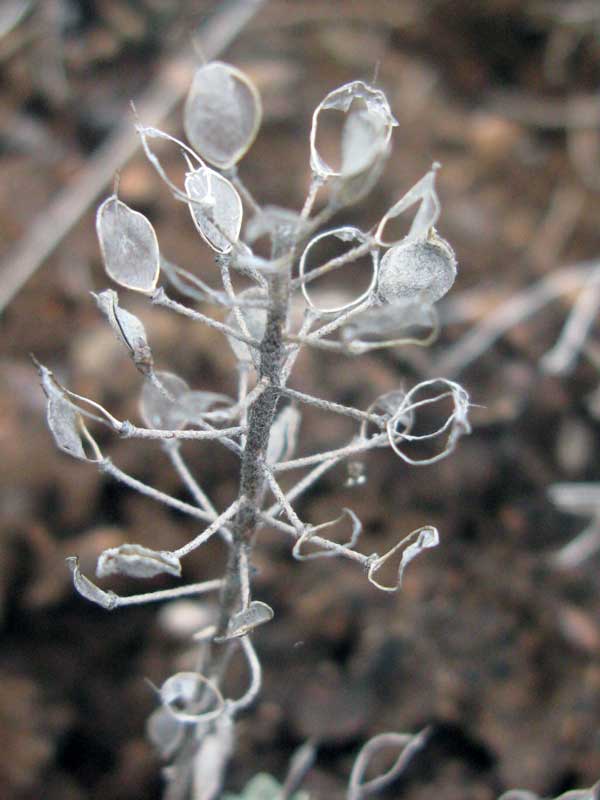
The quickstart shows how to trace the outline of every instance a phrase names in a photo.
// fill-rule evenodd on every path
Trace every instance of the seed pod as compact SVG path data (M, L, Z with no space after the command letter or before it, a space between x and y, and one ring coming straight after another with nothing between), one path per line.
M429 304L433 304L443 297L453 285L457 272L457 264L453 250L446 241L434 234L426 240L411 240L399 243L388 250L381 259L378 280L378 294L381 301L391 303L403 300L416 300Z
M186 381L171 372L159 371L156 376L164 389L163 393L153 384L148 381L143 384L140 400L140 414L147 428L173 430L183 427L184 423L179 405L180 398L190 390Z
M188 139L201 157L220 169L228 169L238 162L252 145L259 128L262 115L262 107L260 97L254 85L243 72L228 64L216 61L201 67L196 71L184 110L184 126Z
M313 114L310 138L311 153L310 162L314 174L322 179L337 176L348 177L366 172L386 149L390 139L393 126L398 124L391 113L389 104L383 92L373 88L361 81L355 81L344 85L328 94L317 107ZM322 112L330 109L340 111L347 115L341 137L341 165L337 169L328 164L318 151L317 142L319 119Z
M267 318L267 309L242 305L240 310L251 337L259 341L263 339ZM252 363L252 357L251 348L237 339L227 336L228 341L237 358L244 363ZM242 303L246 301L259 303L262 301L266 303L266 293L260 289L253 287L239 293L238 298ZM226 321L229 326L240 333L242 333L233 309L228 315Z
M113 574L122 574L140 578L147 578L166 573L179 577L181 573L181 565L178 558L168 551L157 551L134 544L124 544L115 548L111 548L102 552L98 559L96 573L98 577L104 577Z
M257 627L266 623L273 619L274 615L273 609L267 604L261 601L252 601L248 607L238 612L232 616L229 622L226 634L220 637L215 637L215 641L219 643L242 637L253 631Z
M400 589L405 569L413 559L417 557L423 550L437 546L439 542L439 532L434 526L423 526L409 534L382 556L374 556L368 569L368 580L376 587L387 592L394 592ZM385 585L378 582L374 577L387 561L397 554L402 554L397 570L396 582L392 585Z
M119 597L113 592L102 590L81 573L79 566L79 558L71 556L66 558L66 563L72 574L74 586L78 593L86 599L99 605L108 610L111 610L117 606Z
M299 276L303 282L301 288L307 304L314 310L322 314L337 314L354 307L371 296L377 282L378 266L378 252L376 248L369 249L370 237L359 229L352 226L344 226L332 230L326 231L314 237L307 245L302 254L299 264ZM336 258L340 266L353 262L352 251L362 248L368 253L371 261L371 280L367 289L354 299L344 304L325 308L321 308L316 305L309 295L305 278L310 274L308 262L310 252L314 247L327 238L337 239L345 244L351 245L344 254Z
M408 233L407 239L418 240L427 238L438 221L441 209L435 186L436 175L441 165L435 162L429 172L412 187L388 210L379 223L374 237L381 247L390 247L401 242L401 239L397 238L390 241L384 239L384 234L389 221L399 216L416 204L419 204Z
M207 167L201 167L196 170L187 173L185 183L186 192L194 202L189 203L190 211L196 227L202 237L212 249L221 254L229 253L238 241L242 222L243 211L241 199L232 183L215 171Z
M296 448L301 418L300 413L296 407L292 405L288 405L281 410L275 419L270 432L268 445L265 459L268 464L274 464L292 458Z
M117 293L112 288L97 294L92 294L99 308L105 315L111 327L119 340L127 347L136 366L145 375L151 374L153 366L153 358L143 323L133 314L120 307Z
M160 269L160 257L157 237L149 220L142 214L130 208L116 197L112 195L102 203L97 212L96 223L97 233L107 274L117 283L126 288L146 293L150 293L155 289Z

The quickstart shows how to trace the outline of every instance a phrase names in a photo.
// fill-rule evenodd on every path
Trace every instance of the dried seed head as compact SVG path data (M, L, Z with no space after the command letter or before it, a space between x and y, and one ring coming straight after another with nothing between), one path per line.
M185 191L194 202L188 204L197 229L203 238L212 249L221 254L229 253L238 241L242 223L243 211L241 199L232 183L215 171L207 167L201 167L186 174Z
M457 265L454 253L447 242L434 234L426 240L409 240L393 246L383 256L380 263L377 292L381 301L389 303L414 300L429 304L433 304L442 298L453 285L457 272Z
M162 387L163 391L147 380L143 385L140 398L140 413L145 425L149 428L154 429L172 430L182 428L185 424L179 404L180 398L190 391L186 381L171 372L159 371L155 374Z
M128 349L136 366L145 375L152 373L153 363L152 353L148 343L145 329L143 323L134 315L120 307L117 293L112 288L97 294L92 294L99 308L104 314L117 337Z
M313 310L323 314L336 314L352 308L371 296L377 282L378 264L378 253L376 248L369 249L370 237L359 229L352 226L344 226L332 230L326 231L316 236L308 243L303 252L299 264L299 276L302 281L302 292L307 303ZM363 247L363 255L368 252L371 262L372 275L370 283L366 290L353 300L340 306L320 308L315 304L309 295L305 279L310 274L309 259L311 251L314 247L329 238L333 238L349 245L346 252L336 257L339 267L356 260L352 255L352 251ZM323 265L310 265L316 268Z
M409 563L425 549L434 547L439 544L439 532L434 526L425 526L412 532L398 543L382 556L373 556L368 569L368 579L376 587L387 592L394 592L401 588L404 572ZM383 566L386 562L400 552L401 556L397 571L397 578L394 585L384 585L375 580L374 576Z
M310 163L314 174L323 180L332 177L349 177L367 172L386 149L390 139L393 126L398 124L392 114L385 94L361 81L355 81L344 85L328 94L317 107L313 114L310 138L311 152ZM337 169L328 164L318 151L317 142L320 115L327 110L339 110L347 115L341 137L341 164Z
M38 367L42 380L42 386L47 398L47 422L56 444L62 451L77 459L92 462L101 462L102 454L96 442L87 429L82 415L78 408L68 399L66 391L58 384L50 371L39 363ZM90 456L87 451L92 451Z
M429 236L439 217L441 209L435 186L436 175L440 165L436 161L428 173L422 178L391 207L382 218L376 230L375 239L381 247L388 247L398 243L402 240L397 237L391 241L384 240L384 232L390 220L396 218L417 203L419 204L417 211L412 221L408 234L406 238L411 240L416 239L425 239Z
M154 577L159 574L170 574L179 577L181 573L181 565L179 559L170 552L153 550L136 544L124 544L115 548L111 548L102 552L98 559L96 573L98 577L104 577L113 574L122 574L140 578Z
M97 233L106 271L110 278L123 287L149 294L155 289L160 269L160 258L158 242L152 225L144 215L130 208L116 197L112 195L102 203L97 212L96 223Z
M97 604L110 611L118 605L118 596L111 591L107 592L101 589L81 573L79 566L79 559L76 557L66 557L66 563L72 574L74 586L78 593L88 600Z
M392 347L408 344L428 345L434 341L439 329L438 316L435 307L419 301L403 299L392 303L377 304L352 318L341 330L341 339L354 353L388 347ZM422 329L428 333L421 333Z
M253 142L260 126L262 111L260 97L254 85L245 74L231 65L216 61L200 67L196 72L186 102L184 113L184 127L188 139L201 157L220 169L230 168L242 158Z
M249 606L233 615L229 621L226 634L220 637L215 637L215 641L220 643L245 636L257 627L266 623L273 619L274 615L273 609L267 604L261 601L252 601Z
M245 230L245 241L251 245L263 236L268 235L272 240L283 241L290 241L293 237L301 235L303 223L299 214L293 210L277 206L268 205L248 221Z

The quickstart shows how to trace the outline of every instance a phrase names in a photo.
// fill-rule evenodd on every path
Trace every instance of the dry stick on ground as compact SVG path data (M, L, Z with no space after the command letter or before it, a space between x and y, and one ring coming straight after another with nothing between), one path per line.
M509 298L479 324L470 330L441 356L433 366L433 373L455 376L490 348L496 341L517 324L527 319L552 301L571 291L577 291L590 286L596 280L600 281L600 271L598 262L588 262L555 271L532 286Z
M73 184L60 191L55 199L27 229L27 233L6 255L0 265L0 314L29 279L52 253L114 176L139 148L139 137L131 121L129 114L125 114L122 122L106 142L94 153ZM193 53L175 55L166 61L155 82L135 101L139 117L152 126L159 125L170 113L188 90L194 65ZM237 37L263 4L265 0L237 0L231 3L222 3L219 11L200 30L196 40L197 46L207 60L215 58Z

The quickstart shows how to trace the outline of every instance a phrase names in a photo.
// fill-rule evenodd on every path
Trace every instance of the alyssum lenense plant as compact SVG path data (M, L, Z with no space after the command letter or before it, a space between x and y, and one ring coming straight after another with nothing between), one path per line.
M287 386L300 349L305 346L351 355L407 343L429 344L437 332L435 303L452 287L457 270L452 249L435 231L440 209L435 187L436 166L394 204L370 231L344 226L316 233L335 213L365 196L381 174L396 122L383 92L358 80L329 93L314 111L310 141L311 184L301 212L259 205L241 181L235 166L256 137L261 117L261 100L250 79L233 66L215 61L198 68L185 107L185 128L191 147L158 130L137 125L146 155L176 199L187 204L197 231L214 253L223 288L218 290L162 257L151 222L112 194L97 211L97 231L106 272L118 285L146 294L154 304L223 332L238 360L238 398L190 389L182 377L156 370L142 321L120 306L116 291L108 289L95 296L98 305L144 378L140 409L145 428L117 418L102 406L63 387L46 367L39 367L48 403L48 423L58 446L132 488L205 524L196 537L176 550L154 551L140 544L126 544L103 551L97 563L99 578L118 573L144 579L163 573L180 577L182 558L216 535L229 551L225 575L203 583L127 596L105 591L81 573L76 556L68 559L76 589L87 599L108 608L217 592L219 613L209 627L195 634L199 644L198 669L170 676L157 691L161 705L149 720L149 734L166 761L167 798L211 799L220 795L225 767L234 747L234 719L255 700L261 686L261 666L252 643L252 630L274 617L273 609L252 594L252 547L261 529L271 527L289 539L296 560L335 556L358 562L373 585L390 593L400 588L405 567L422 550L439 544L438 530L428 525L415 530L384 554L363 554L356 549L362 524L350 508L330 522L314 526L299 517L293 503L339 462L348 461L348 487L365 482L362 460L369 451L389 446L407 464L431 464L450 454L461 435L469 432L467 393L458 384L440 377L378 396L365 411L318 398ZM160 441L193 501L185 503L136 480L105 457L87 427L89 420L109 427L122 437ZM228 508L219 511L186 465L179 447L182 440L212 441L237 455L240 465L239 496ZM424 738L384 733L368 744L356 763L348 790L352 800L365 797L390 781ZM302 403L350 418L357 426L355 436L335 449L294 458ZM349 298L350 286L343 285L336 300L322 308L312 282L363 258L371 275L366 291ZM248 689L239 699L224 698L221 687L234 649L242 649L251 675ZM187 161L183 188L170 179L151 145L158 138L176 146ZM323 114L340 118L340 165L330 166L319 150ZM380 747L393 745L402 751L394 769L372 781L364 777L371 756ZM222 309L225 322L173 299L157 284L160 273L185 298ZM447 416L434 430L416 433L416 422L424 406L448 406ZM415 207L408 233L398 240L388 239L388 222ZM316 244L342 249L323 263L315 263ZM259 257L251 246L264 235L270 238L271 257ZM394 558L398 561L395 581L383 581L379 571ZM330 538L330 528L348 526L347 542ZM235 291L232 273L244 275L250 287ZM282 480L297 470L303 476L290 488L282 488ZM321 212L312 212L321 188L328 198ZM411 446L424 441L430 449L420 460ZM240 238L244 208L250 216L245 228L245 242ZM301 323L290 311L302 305Z

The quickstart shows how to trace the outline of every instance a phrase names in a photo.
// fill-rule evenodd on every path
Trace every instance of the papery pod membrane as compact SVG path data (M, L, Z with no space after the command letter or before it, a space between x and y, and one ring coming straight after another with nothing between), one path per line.
M418 301L404 299L391 303L382 303L354 316L341 330L341 340L349 344L359 343L367 346L371 343L385 345L403 343L420 343L427 344L438 329L438 317L435 308L431 305ZM423 328L430 330L429 336L417 339L416 331Z
M275 419L270 431L269 439L266 456L266 463L273 464L290 459L294 454L296 447L301 419L301 415L297 408L293 405L288 405L281 410Z
M344 175L333 178L331 189L332 201L339 206L349 206L358 202L370 193L381 177L389 151L389 146L377 153L376 160L364 170L356 174Z
M299 264L299 275L301 279L311 274L308 268L307 261L311 251L318 243L327 238L332 237L349 244L348 250L352 250L369 242L369 236L359 229L352 226L345 226L327 231L316 236L308 243L303 252ZM318 308L309 295L307 285L303 282L301 288L305 299L309 306L321 314L336 314L352 308L371 296L377 283L378 269L378 254L375 248L369 251L372 265L372 275L370 283L366 290L353 300L343 305L324 308ZM347 263L356 263L350 261Z
M101 459L101 454L95 442L87 430L80 412L66 399L57 391L47 397L47 421L57 446L64 452L71 456L80 460L96 462ZM84 443L91 447L94 453L94 457L90 457L85 450Z
M440 165L436 162L430 171L421 179L398 201L389 209L379 223L375 236L378 243L384 247L389 247L399 243L403 239L409 240L416 239L426 239L434 228L440 216L441 208L438 196L435 187L435 178ZM389 241L384 240L385 229L390 220L397 217L418 202L419 206L406 236Z
M343 175L347 177L365 172L386 149L390 139L393 126L397 125L384 93L360 81L355 81L344 85L328 94L315 110L313 114L310 138L311 155L310 162L313 173L322 180L332 177ZM341 149L342 153L342 162L339 169L332 168L320 154L317 147L317 139L320 113L328 109L342 111L348 115L342 133Z
M243 208L239 194L231 182L209 167L201 167L186 174L185 185L186 194L194 201L189 203L190 211L196 227L202 237L212 249L221 254L229 253L238 241L242 224Z
M423 550L437 546L439 542L439 532L434 526L425 526L412 532L382 556L373 558L368 569L368 578L373 585L386 592L394 592L401 588L404 572L406 568ZM384 585L375 580L374 576L388 560L400 551L402 552L397 574L397 582L392 585Z
M453 250L445 240L433 233L427 240L410 240L397 244L386 251L380 262L377 286L377 295L382 302L391 303L406 301L419 301L427 305L431 305L441 299L453 285L457 274L457 263Z
M223 394L198 390L183 392L178 398L178 402L173 410L173 417L178 420L182 426L189 424L196 424L202 420L204 414L212 409L216 405L232 406L235 402L228 396Z
M112 288L97 294L92 293L97 305L104 314L117 337L129 350L136 366L145 374L152 372L153 360L144 325L139 318L119 306L119 301L117 293Z
M293 210L277 206L268 205L262 208L261 213L257 214L248 221L245 228L245 241L250 245L267 234L273 240L286 241L295 236L301 236L304 223L299 213Z
M323 549L311 553L305 554L300 552L303 544L308 544L314 535L326 529L334 526L343 520L346 515L352 523L352 532L349 540L339 546L349 549L354 548L362 531L362 523L355 513L350 508L344 508L342 514L336 519L314 526L307 527L304 533L297 539L292 552L293 556L298 560L312 560L318 558L335 557L339 554L334 550Z
M117 547L108 549L102 552L98 559L96 573L98 577L104 577L113 574L122 574L138 578L149 578L161 574L169 574L179 577L181 573L181 565L179 559L171 553L166 551L157 551L134 544L124 544Z
M107 592L101 589L85 576L81 572L79 566L79 559L76 557L67 557L66 562L72 574L74 586L78 593L88 600L97 604L110 611L118 605L118 599L117 595L110 591Z
M201 157L220 169L228 169L238 162L251 146L259 129L262 115L262 107L260 97L254 85L245 74L238 69L222 62L214 61L199 68L196 72L186 102L184 112L184 126L187 138Z
M112 195L102 203L97 212L96 223L97 233L106 271L110 278L122 286L139 292L150 293L155 289L160 271L160 256L158 243L154 229L148 219L142 214L130 208L116 197Z
M185 423L184 416L178 402L181 396L189 392L189 387L186 381L171 372L159 371L155 375L164 388L165 392L173 399L171 400L152 383L146 381L142 388L140 399L140 413L145 425L150 429L173 430L183 427Z
M410 465L423 465L432 464L448 456L454 449L458 440L462 435L470 433L471 427L468 420L469 396L465 389L456 382L443 378L425 380L416 385L407 393L391 418L387 420L386 429L390 446L401 459ZM436 428L426 433L412 433L405 423L407 415L411 415L421 407L442 401L448 397L452 399L453 409L444 422ZM416 459L411 457L400 449L399 442L419 442L435 439L445 434L447 438L443 450L435 455ZM442 389L441 394L418 399L418 394L437 386ZM399 422L405 427L405 431L398 431L397 426Z
M224 642L236 638L240 638L251 632L257 627L266 623L273 619L274 615L273 609L267 604L261 601L252 601L248 607L238 612L232 616L229 622L225 636L215 637L215 642Z
M250 337L260 342L263 338L267 319L267 308L256 307L240 305L240 310L249 332ZM228 335L227 339L238 360L251 364L253 360L250 346ZM267 298L266 293L260 289L253 287L240 292L237 297L241 304L245 301L266 304ZM232 309L226 319L227 324L236 331L241 332L235 313Z

